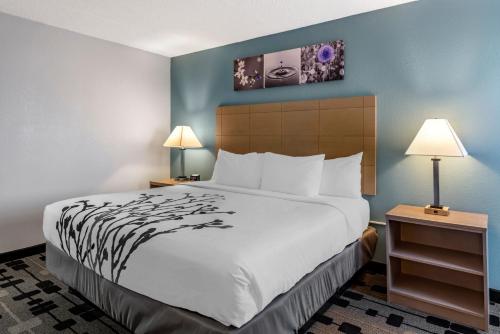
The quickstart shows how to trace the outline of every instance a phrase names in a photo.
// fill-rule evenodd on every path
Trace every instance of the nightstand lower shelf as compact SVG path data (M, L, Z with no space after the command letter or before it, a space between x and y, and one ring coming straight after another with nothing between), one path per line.
M444 307L450 310L468 314L473 316L484 317L483 291L475 291L461 287L407 274L400 274L395 277L390 293L396 293L400 295L412 298L441 307Z

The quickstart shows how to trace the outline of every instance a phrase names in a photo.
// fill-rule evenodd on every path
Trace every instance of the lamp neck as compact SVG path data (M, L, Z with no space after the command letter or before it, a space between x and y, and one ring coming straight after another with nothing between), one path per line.
M433 163L433 182L434 200L433 207L438 208L440 207L440 199L439 178L439 162L441 159L435 156L431 159Z
M181 176L184 177L185 177L185 158L184 156L185 148L183 147L180 148L181 160Z

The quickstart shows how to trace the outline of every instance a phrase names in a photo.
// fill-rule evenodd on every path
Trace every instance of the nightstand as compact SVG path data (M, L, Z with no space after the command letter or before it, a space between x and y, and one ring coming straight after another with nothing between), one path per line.
M465 325L487 330L489 319L489 304L487 246L487 232L488 216L484 214L455 211L450 211L449 216L438 216L424 213L424 208L406 205L399 205L386 213L387 276L388 302L403 305L445 318Z
M193 181L188 180L182 181L168 178L170 179L165 179L154 181L150 181L150 188L155 188L169 186L173 186L175 185L188 183Z

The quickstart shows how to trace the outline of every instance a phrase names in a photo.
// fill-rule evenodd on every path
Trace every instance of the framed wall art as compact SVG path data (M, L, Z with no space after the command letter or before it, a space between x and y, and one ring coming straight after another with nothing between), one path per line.
M344 79L345 72L344 65L344 53L345 45L343 40L338 40L327 42L314 44L298 48L242 58L235 59L233 65L234 91L259 89L292 85L298 85L331 81Z

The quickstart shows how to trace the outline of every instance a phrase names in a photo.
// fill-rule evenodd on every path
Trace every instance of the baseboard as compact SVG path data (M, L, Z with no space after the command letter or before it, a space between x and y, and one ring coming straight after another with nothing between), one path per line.
M8 262L17 259L30 256L44 252L45 252L45 243L44 243L42 244L41 244L25 248L12 251L3 253L0 254L0 263Z
M386 226L386 222L373 220L371 220L370 219L369 224L381 226Z

